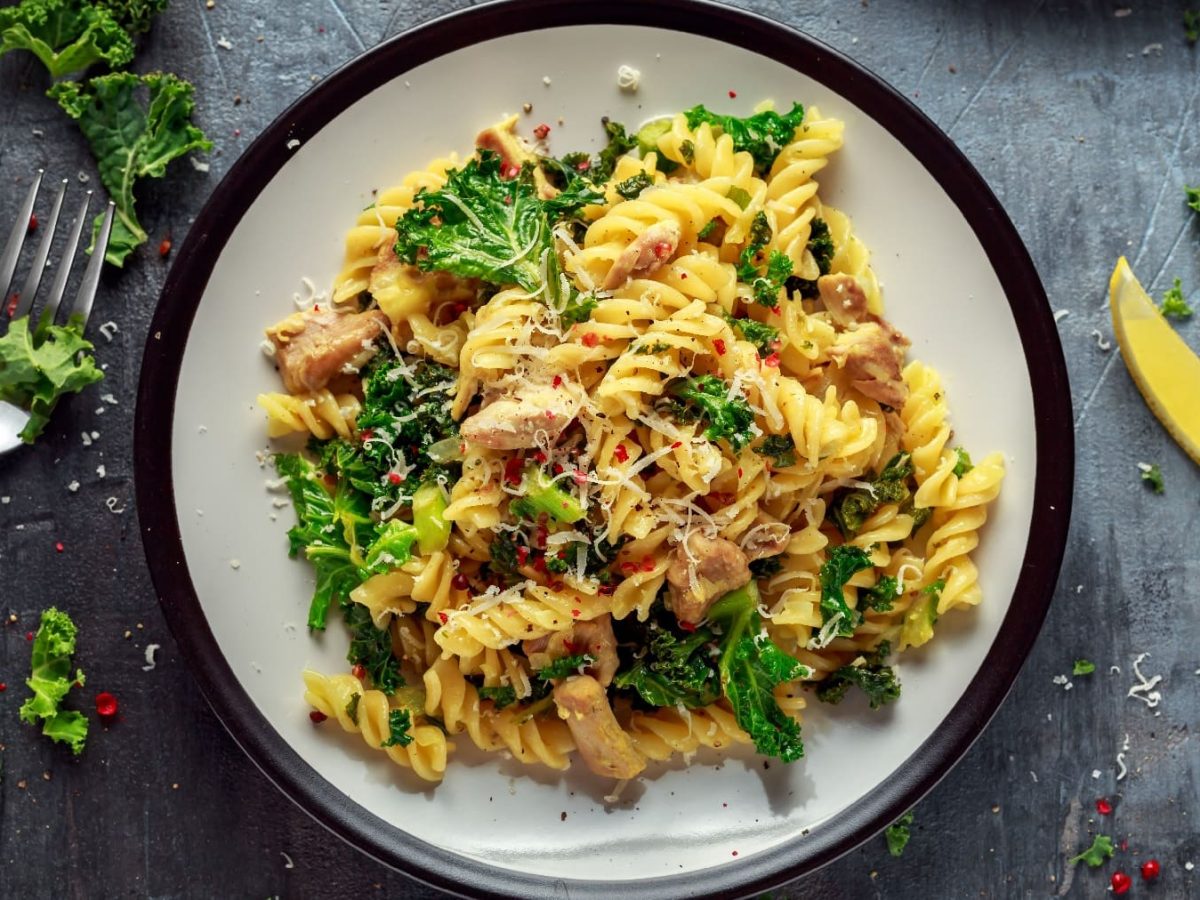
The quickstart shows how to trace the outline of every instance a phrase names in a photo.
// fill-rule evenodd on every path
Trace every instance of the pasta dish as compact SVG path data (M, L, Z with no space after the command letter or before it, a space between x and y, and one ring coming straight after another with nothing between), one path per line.
M515 115L479 133L473 155L440 159L378 194L347 235L345 262L330 297L271 326L265 343L285 390L260 396L271 437L298 436L306 448L274 456L296 508L289 552L311 562L316 581L307 624L323 630L336 611L349 635L348 672L302 674L313 721L331 720L427 781L441 780L455 743L508 753L520 762L565 770L574 759L606 778L634 779L654 760L744 745L789 763L803 756L800 719L807 702L837 703L854 690L876 709L901 695L893 656L931 640L943 615L982 600L972 553L1005 471L999 452L975 460L955 443L939 374L906 354L910 341L884 318L880 285L846 214L822 202L816 177L843 143L843 123L799 104L738 118L699 107L648 123L634 134L607 120L602 151L551 156L547 124L520 138Z

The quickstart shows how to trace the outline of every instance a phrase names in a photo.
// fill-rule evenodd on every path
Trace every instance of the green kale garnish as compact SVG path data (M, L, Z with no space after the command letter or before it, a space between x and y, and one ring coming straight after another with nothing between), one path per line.
M640 344L635 347L633 351L637 355L654 354L659 354L671 350L670 345L660 341L657 341L652 344Z
M99 170L100 180L117 208L105 258L112 265L121 267L128 256L149 237L135 214L134 185L144 178L162 178L169 162L194 150L209 150L213 145L190 120L194 105L192 84L171 74L153 73L145 75L120 72L80 82L60 81L47 92L78 125L90 145ZM137 99L144 89L148 99L144 107ZM94 228L98 230L101 216L97 217Z
M807 247L817 265L819 275L826 275L830 272L835 249L828 225L823 219L814 219L811 224L810 235ZM799 293L803 298L812 298L818 295L818 283L816 279L807 279L793 277L788 279L787 285L788 289Z
M563 488L550 476L535 466L529 466L522 475L521 496L510 500L509 511L516 517L536 520L540 514L544 514L560 522L575 523L584 518L586 513L578 498Z
M955 452L957 456L956 462L951 472L957 477L960 478L974 468L970 456L966 450L962 448L956 448Z
M866 550L847 544L830 548L826 562L822 564L819 573L822 591L820 603L823 625L827 625L838 616L836 636L852 636L858 618L857 613L848 606L844 594L844 586L856 572L873 567Z
M740 332L744 339L754 345L760 356L767 356L779 347L779 330L773 326L750 318L738 318L726 313L725 318L728 324Z
M409 732L412 726L411 712L404 708L396 708L389 711L389 737L380 743L380 748L386 748L394 746L407 746L412 743L413 738Z
M57 742L67 743L76 756L83 752L88 730L88 721L81 712L61 709L61 704L73 686L82 687L85 680L83 672L78 669L71 675L71 658L76 648L77 629L68 614L51 607L42 613L39 627L32 644L31 655L31 674L25 683L33 693L21 706L19 712L20 720L31 725L41 723L43 734Z
M795 103L790 111L784 114L770 110L761 112L745 118L715 114L701 104L684 112L689 128L696 129L703 121L732 138L735 150L749 152L754 159L756 171L761 174L769 170L782 148L793 140L796 130L803 123L804 109L799 103Z
M1195 45L1200 38L1200 10L1185 10L1183 13L1183 24L1186 42L1190 45Z
M112 69L122 68L133 60L134 46L129 33L122 25L118 14L110 7L123 5L86 2L80 0L24 0L20 4L0 10L0 57L12 50L23 49L33 53L47 69L51 78L56 80L102 62ZM160 0L159 6L165 5L166 0Z
M680 143L680 153L685 162L689 165L694 164L695 152L694 143L690 140L686 140Z
M516 702L517 699L515 689L511 686L505 686L491 687L483 686L478 688L479 699L492 701L496 710L502 709Z
M596 297L580 295L572 297L560 315L561 324L565 328L588 321L598 304Z
M901 596L900 585L894 576L886 575L880 577L874 586L860 590L859 595L859 610L869 610L879 612L887 612L893 608L893 602Z
M640 172L627 179L618 183L615 187L616 192L625 200L634 200L646 189L653 186L653 179L644 172Z
M913 813L910 811L885 829L885 838L890 855L894 857L900 857L910 839L910 830L913 820Z
M1165 492L1165 486L1163 474L1158 463L1153 464L1139 463L1138 466L1142 480L1147 483L1154 493L1160 495Z
M769 435L760 445L754 448L754 452L763 456L770 457L775 468L786 468L796 465L795 447L793 438L789 435Z
M348 718L357 725L358 723L358 707L362 695L359 693L355 693L346 704L345 708L345 712Z
M508 531L498 530L494 535L489 545L490 562L489 567L491 572L501 576L508 582L516 581L519 577L517 571L520 565L516 538L514 533Z
M103 378L103 374L96 366L92 354L93 344L83 338L83 326L76 318L61 326L49 324L42 334L31 333L29 315L10 321L8 330L0 339L0 399L29 411L30 416L19 435L25 443L33 443L44 430L59 399L67 393L77 393Z
M911 493L908 482L914 471L910 456L906 453L899 453L891 459L877 476L867 478L870 488L860 488L844 492L831 504L829 514L846 538L854 538L869 518L884 504L893 503L902 504L909 500Z
M1200 186L1193 187L1191 186L1184 186L1185 196L1185 201L1188 207L1194 211L1200 214Z
M1182 291L1182 283L1180 278L1176 277L1172 287L1164 294L1162 302L1159 308L1164 317L1169 317L1182 319L1189 317L1195 313L1193 307L1187 303Z
M400 672L400 663L393 653L390 630L376 628L368 608L343 597L340 603L345 624L351 635L347 659L353 665L361 665L373 687L389 695L406 683Z
M586 667L596 660L590 654L575 654L562 657L551 662L534 672L537 678L545 682L563 678L576 674L581 667Z
M1095 672L1097 666L1092 662L1085 659L1078 659L1074 661L1073 670L1073 675L1078 676L1089 675Z
M861 656L862 664L841 666L817 685L816 694L820 701L836 705L842 701L851 686L856 686L867 696L870 708L875 709L899 699L901 689L893 668L884 663L891 652L891 642L884 640L872 651Z
M753 440L754 412L745 398L740 396L729 397L729 389L725 382L712 374L698 377L687 377L675 380L666 391L672 399L664 407L680 422L701 420L708 425L703 435L714 443L724 437L736 453Z
M697 234L697 240L707 240L717 229L721 222L717 217L709 220Z
M612 175L618 159L634 150L638 145L636 136L631 137L627 134L623 125L604 117L601 121L608 140L607 144L599 153L596 161L591 167L591 171L595 180L599 182L607 181Z
M1092 845L1077 856L1070 859L1069 864L1074 865L1082 861L1092 868L1102 867L1106 859L1114 857L1115 850L1112 839L1105 835L1097 835L1094 839Z
M714 702L721 694L720 678L707 647L715 639L711 629L701 628L688 635L652 621L649 631L649 639L644 654L629 667L615 675L614 684L617 688L634 690L646 704L656 707L673 707L681 704L688 708L697 708Z
M945 579L939 579L921 589L921 593L927 597L929 623L931 627L936 624L939 618L939 613L938 609L942 591L946 588L946 583Z
M778 295L792 273L792 262L786 255L775 249L768 254L765 271L760 270L759 261L763 251L772 239L772 232L764 212L760 211L752 221L746 245L740 255L737 270L739 280L749 285L755 303L767 307L775 307L778 303Z
M750 194L745 190L735 185L729 188L726 196L733 201L743 210L748 207L752 199Z

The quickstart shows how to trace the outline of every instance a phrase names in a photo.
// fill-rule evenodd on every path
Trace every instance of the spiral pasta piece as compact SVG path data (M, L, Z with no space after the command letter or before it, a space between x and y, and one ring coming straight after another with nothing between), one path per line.
M327 440L335 436L348 438L353 434L354 421L360 409L360 404L357 398L349 394L335 395L326 388L308 394L300 395L272 392L258 395L257 402L267 413L267 433L271 439L293 433L308 433L319 440Z

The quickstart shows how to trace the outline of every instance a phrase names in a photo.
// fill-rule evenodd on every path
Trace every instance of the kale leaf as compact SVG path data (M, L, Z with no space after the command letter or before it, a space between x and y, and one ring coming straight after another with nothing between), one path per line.
M406 683L400 672L400 663L393 654L389 629L376 628L367 607L343 598L341 605L345 624L352 634L347 659L351 664L362 666L372 685L389 696Z
M595 660L590 654L575 654L562 657L551 662L534 673L539 680L546 682L567 677L574 674L582 667L589 665Z
M783 568L782 555L775 555L750 561L749 566L752 577L757 580L769 579L780 572Z
M888 575L880 577L874 586L860 590L859 595L859 610L870 610L878 612L886 612L892 610L894 601L901 596L900 586L896 577Z
M645 653L628 668L618 673L613 681L616 687L635 691L645 703L655 707L673 707L681 704L688 708L703 707L713 702L721 695L720 676L708 650L715 637L710 628L700 628L690 634L678 632L658 622L651 622Z
M873 567L870 558L864 549L846 544L830 548L826 562L822 564L819 573L822 591L820 603L823 624L828 625L835 617L839 617L836 630L838 636L852 636L858 616L848 605L844 596L844 586L857 571Z
M0 9L0 56L11 50L24 49L34 54L46 68L51 78L56 80L101 62L113 69L125 67L133 59L134 47L130 36L110 10L103 5L75 0L24 0L19 5Z
M169 162L194 150L209 150L213 146L190 120L193 109L193 85L171 74L153 73L141 76L123 71L82 82L57 82L48 93L78 125L88 141L99 168L100 179L117 208L105 260L119 268L133 251L148 239L135 213L134 185L143 178L162 178ZM144 107L137 98L144 88L148 99ZM94 231L99 229L100 216L96 218Z
M792 141L796 130L803 122L804 110L800 103L794 103L790 111L783 114L771 110L760 112L745 118L715 114L701 104L684 112L689 128L695 129L704 121L732 138L735 150L749 152L754 160L756 171L761 174L769 170L783 147Z
M38 630L34 638L31 651L31 675L25 682L33 693L20 707L19 714L20 720L31 725L41 723L43 734L58 742L68 743L75 755L79 755L84 748L88 730L88 721L81 712L61 709L61 704L73 686L82 686L85 680L83 672L78 669L71 675L71 658L76 648L77 628L67 613L52 607L42 613Z
M612 175L618 159L634 150L638 145L636 136L628 135L623 125L604 117L601 121L608 140L607 144L599 153L596 161L591 167L591 171L596 181L601 182L607 181Z
M797 460L795 452L795 446L793 438L789 435L769 435L758 447L754 448L754 453L771 458L774 466L778 468L786 468L796 465Z
M667 402L664 407L680 422L701 420L706 423L705 437L712 442L725 438L736 453L754 439L754 412L745 398L740 396L729 397L729 389L725 382L713 375L677 379L668 386L667 393L674 399Z
M1075 857L1069 860L1069 864L1074 865L1081 861L1086 863L1090 868L1096 868L1104 865L1105 860L1113 857L1115 852L1114 844L1111 838L1105 835L1096 835L1091 846Z
M772 250L768 255L765 271L760 270L759 265L762 253L771 240L772 232L764 212L760 211L752 221L746 245L740 255L737 270L739 280L749 285L755 303L767 307L775 307L778 303L778 296L792 273L792 261L780 251Z
M974 468L972 461L968 452L962 448L956 448L955 452L957 457L956 462L951 472L957 477L960 478Z
M1189 317L1194 314L1194 309L1186 300L1182 291L1182 280L1176 276L1172 287L1164 293L1162 302L1159 308L1164 317L1169 317L1182 319Z
M616 192L625 200L634 200L645 190L653 186L653 179L644 172L640 172L627 179L618 183L615 187Z
M822 219L814 219L811 225L810 235L807 247L817 265L820 276L830 273L835 248L828 224ZM812 298L818 294L818 283L816 279L805 279L797 277L790 277L787 283L788 289L799 293L803 298Z
M412 743L413 738L409 732L412 726L411 712L404 708L394 708L389 711L389 737L380 743L380 748L386 748L394 746L407 746Z
M890 855L894 857L900 857L910 839L910 830L914 817L912 812L910 811L885 829L885 838Z
M739 318L726 314L725 318L729 325L741 333L744 339L755 346L760 356L766 356L778 349L779 343L779 330L771 325L748 318Z
M483 686L478 688L479 699L492 701L496 710L502 709L516 702L516 694L515 689L511 686L505 686L491 687Z
M1163 475L1160 465L1156 463L1152 464L1139 463L1139 467L1141 478L1152 490L1156 494L1162 495L1165 491L1165 484Z
M820 701L836 705L842 701L851 686L856 686L868 697L870 708L875 709L899 699L901 689L893 668L884 663L891 652L891 642L884 640L872 651L862 655L863 664L859 665L852 664L841 666L817 685L816 694Z
M899 453L892 458L878 475L867 479L871 488L861 488L845 492L831 504L830 514L846 539L855 537L869 518L884 504L893 503L902 504L912 496L907 480L915 473L908 453Z
M20 433L21 440L31 444L43 432L58 401L65 394L78 392L103 378L103 374L96 366L92 354L93 344L83 338L83 326L76 318L61 326L52 324L47 326L43 335L31 333L29 315L10 321L8 330L0 339L0 399L29 411L30 417Z

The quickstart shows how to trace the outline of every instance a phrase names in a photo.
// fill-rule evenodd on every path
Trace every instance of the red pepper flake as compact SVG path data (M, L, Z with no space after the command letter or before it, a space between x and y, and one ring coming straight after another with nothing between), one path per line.
M233 135L235 138L240 137L241 133L241 129L239 128L235 128L233 132Z
M1109 801L1105 798L1101 798L1096 801L1096 806L1097 812L1101 815L1108 815L1112 813L1113 807Z
M310 721L314 724L319 724L327 719L327 716L322 712L318 710L312 710L309 714Z
M172 240L168 237L161 241L158 248L158 252L161 258L164 258L168 256L172 248Z
M55 543L55 548L56 552L60 553L64 552L64 544L60 541Z
M547 458L544 452L540 450L536 450L533 455L534 459L539 463L544 463Z
M321 25L320 24L317 28L317 32L321 34L325 33L325 26Z
M571 614L573 618L578 618L581 614L581 610L577 609L572 609Z
M731 852L732 857L736 857L738 856L738 852L739 851L735 850ZM733 96L733 92L730 92L731 96Z
M504 201L505 205L511 206L513 202L512 196L505 196Z
M713 340L713 346L718 355L724 356L727 348L724 340L718 338Z
M777 305L771 308L771 312L775 315L781 315L781 307Z
M517 558L519 565L524 566L527 562L529 555L529 548L525 546L519 546L517 549Z
M642 572L652 572L655 567L655 562L653 558L649 556L643 558L641 565Z
M778 368L780 364L780 357L777 352L773 352L762 361L765 366L773 368Z
M7 690L7 686L5 682L0 682L0 693L1 693Z
M505 163L501 168L500 174L502 179L514 179L520 172L520 167L513 163ZM506 201L511 203L511 197L506 197Z
M555 388L559 388L563 382L561 375L556 374L552 381L552 386Z
M688 276L686 272L681 272L679 273L681 280L686 280Z
M543 524L539 524L535 533L535 544L540 549L545 549L548 536L548 528Z
M533 565L535 571L545 574L546 570L546 560L544 554L540 554L535 557Z
M696 624L688 621L680 620L679 623L679 627L686 632L691 633L696 630Z
M19 301L20 295L20 291L15 291L10 297L6 307L6 312L9 317L12 317L15 313L17 305Z
M365 667L359 663L353 666L351 671L354 677L360 680L364 679L366 676L366 672Z
M563 474L564 468L562 464L556 462L553 466L553 470L556 475Z
M682 447L682 441L676 441L671 444L671 449L678 449Z
M547 123L541 123L533 129L533 133L536 139L541 140L545 140L552 129Z
M101 692L95 696L95 705L97 713L103 720L109 720L115 717L118 712L118 702L116 697L112 694L108 692Z
M519 456L515 456L506 461L504 468L504 481L509 484L517 485L521 482L524 462L523 458Z
M625 462L628 460L629 456L628 452L622 443L619 443L614 449L614 457L620 462Z
M653 247L653 252L656 258L660 261L664 261L669 258L675 248L670 242L664 241L659 241ZM686 277L686 274L681 273L682 277Z
M461 573L456 573L451 580L451 587L456 590L463 591L467 590L469 586L469 582L465 574Z
M593 348L597 346L599 342L599 336L594 332L587 332L582 337L582 342L586 347Z
M365 442L372 440L374 436L372 429L365 429L360 432L361 439Z
M27 232L31 233L37 230L38 226L38 220L36 214L31 214L29 222L27 228Z
M636 563L629 561L624 561L619 564L619 568L624 572L628 574L632 574L638 570L638 566Z
M737 97L737 92L734 90L729 90L728 92L728 96L732 99L733 99Z
M576 468L573 472L573 479L577 485L583 485L588 483L587 473L584 470Z
M609 596L614 594L616 589L616 585L612 584L599 585L598 592L600 595Z
M563 590L563 582L559 580L554 580L549 585L550 589L557 592Z
M390 484L395 485L400 484L403 480L399 474L395 472L390 472L387 477Z
M576 166L577 171L584 172L589 170L591 165L589 159L584 159L577 163Z
M737 470L737 474L738 478L744 477L743 476L743 470L740 466Z
M25 636L27 642L32 642L34 638L34 632L28 631Z
M1155 859L1151 859L1143 863L1140 869L1141 875L1144 880L1149 881L1157 879L1161 873L1161 867L1159 862Z
M444 626L448 621L448 615L444 612L438 612L438 618Z
M1131 887L1132 880L1128 875L1121 871L1115 871L1111 878L1111 885L1114 894L1120 895L1126 893Z

